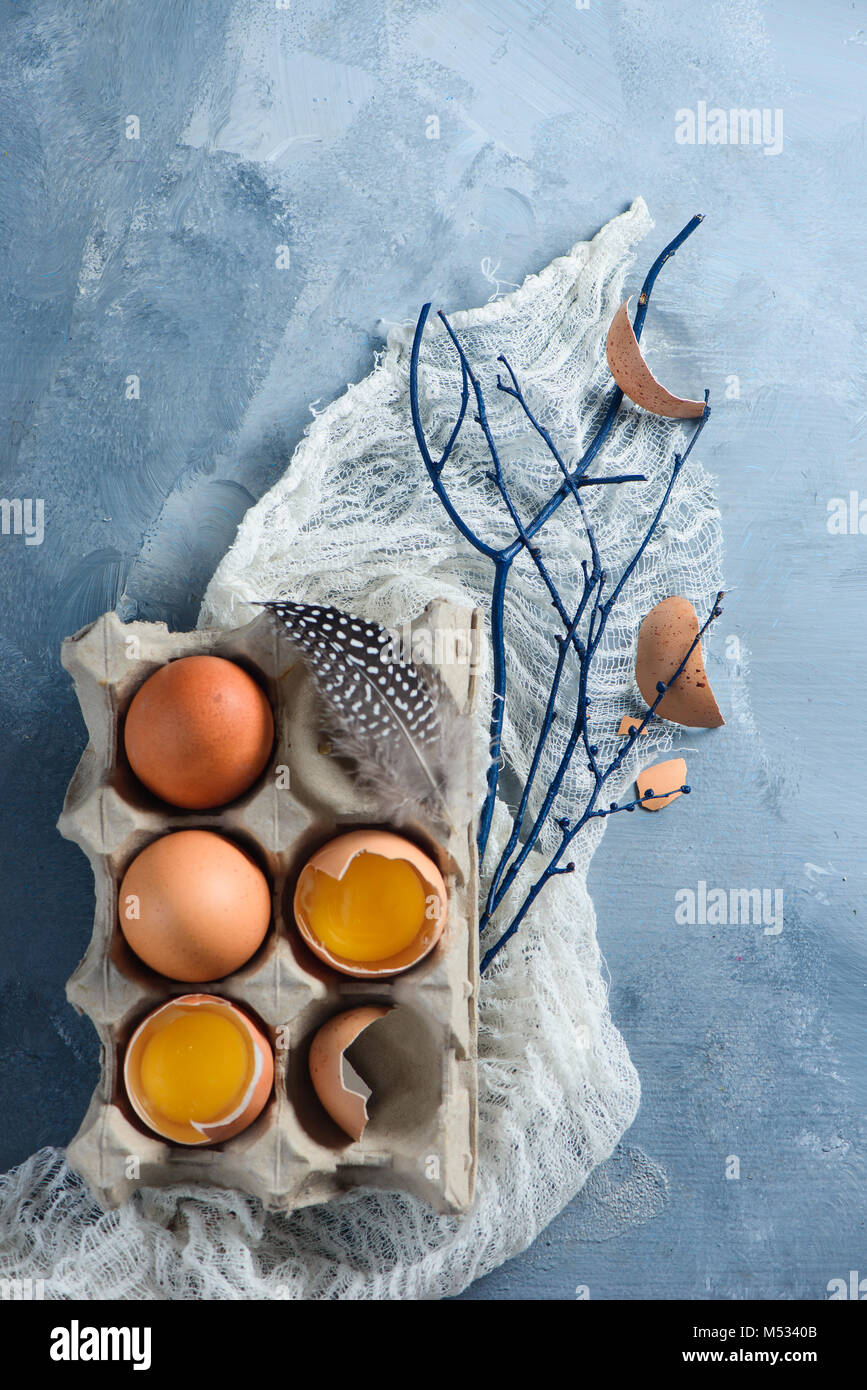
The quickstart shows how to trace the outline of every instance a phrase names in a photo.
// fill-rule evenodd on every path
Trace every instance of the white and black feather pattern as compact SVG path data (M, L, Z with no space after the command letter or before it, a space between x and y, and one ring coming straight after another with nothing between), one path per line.
M427 815L451 825L454 794L461 784L461 764L470 758L468 721L462 720L452 698L434 671L426 675L412 662L393 659L394 637L381 625L329 606L286 601L271 601L263 605L281 621L290 639L303 651L326 710L325 728L335 753L355 761L358 780L375 793L383 809L383 819L400 822Z

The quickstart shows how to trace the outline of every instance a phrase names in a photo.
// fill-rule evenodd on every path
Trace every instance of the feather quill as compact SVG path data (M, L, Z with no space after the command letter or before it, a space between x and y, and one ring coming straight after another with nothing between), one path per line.
M461 713L437 672L408 661L392 659L393 637L382 625L329 606L273 600L262 605L280 621L290 640L303 652L324 708L324 727L334 754L354 762L356 779L362 789L375 795L385 821L396 824L432 819L454 830L455 816L465 824L474 809L469 804L473 730L469 717Z

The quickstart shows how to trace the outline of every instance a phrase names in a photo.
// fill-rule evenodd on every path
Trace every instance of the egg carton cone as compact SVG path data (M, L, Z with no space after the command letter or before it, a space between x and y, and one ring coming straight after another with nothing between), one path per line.
M462 1213L472 1204L477 1138L478 875L473 811L469 799L450 810L456 828L439 840L424 824L399 828L435 860L445 878L449 911L443 935L430 955L400 976L358 980L336 973L309 951L295 926L291 897L305 860L336 834L361 827L386 828L375 799L365 799L347 767L331 756L321 731L319 703L305 663L268 612L239 629L171 633L160 623L122 623L112 611L63 642L62 662L73 678L90 738L67 792L58 829L88 855L95 879L95 914L91 942L67 986L67 998L96 1027L101 1043L101 1076L80 1129L68 1148L68 1160L106 1208L117 1206L138 1188L204 1184L240 1189L285 1212L363 1187L412 1192L441 1212ZM123 750L123 721L131 699L147 677L166 662L197 653L231 658L255 676L270 697L275 719L275 744L270 762L254 786L237 801L212 813L173 809L153 796L133 775ZM192 986L157 974L133 954L118 925L118 889L128 865L146 845L169 831L206 828L231 838L258 861L272 886L273 910L269 932L256 955L234 974ZM275 1049L275 1085L265 1109L248 1129L221 1144L188 1147L162 1140L137 1117L124 1092L124 1048L141 1020L161 1002L191 992L216 994L236 1003L257 1021ZM352 1046L352 1064L371 1089L370 1121L360 1141L349 1140L322 1108L309 1078L308 1055L312 1039L326 1019L367 1003L395 1006ZM412 634L437 634L432 660L460 708L473 710L478 679L471 655L480 650L481 612L435 600L411 626Z

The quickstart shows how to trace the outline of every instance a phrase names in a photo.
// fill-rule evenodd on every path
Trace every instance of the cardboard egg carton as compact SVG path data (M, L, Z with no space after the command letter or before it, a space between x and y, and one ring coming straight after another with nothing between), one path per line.
M441 843L423 826L400 829L436 859L450 896L446 929L433 953L404 974L386 980L355 980L332 971L306 948L293 922L292 893L302 866L319 846L349 827L383 825L375 802L364 800L346 767L330 756L321 735L318 702L303 660L267 612L240 629L170 633L162 623L122 623L110 612L64 642L61 661L73 677L90 739L68 789L58 829L85 851L93 867L96 901L93 935L85 955L66 987L70 1002L93 1021L101 1039L101 1078L67 1157L106 1207L116 1206L138 1187L201 1183L237 1188L258 1196L268 1208L290 1211L362 1186L409 1191L444 1212L464 1212L472 1201L476 1152L477 917L478 877L471 807L452 808L457 830ZM192 812L171 808L148 792L130 771L123 748L123 718L133 695L151 673L169 660L197 653L221 654L245 667L264 685L274 708L276 737L270 765L246 795L218 811ZM241 970L216 982L190 984L161 977L133 955L118 926L118 886L130 862L149 842L170 831L196 827L223 832L252 854L270 879L273 895L273 919L263 946ZM220 1145L187 1147L166 1142L141 1123L126 1098L122 1078L125 1045L141 1019L162 1001L189 992L215 993L239 1004L258 1020L275 1047L275 1086L265 1110L247 1130ZM397 1006L352 1045L352 1064L371 1088L370 1121L361 1141L353 1142L333 1123L318 1101L308 1074L308 1047L322 1023L344 1009L380 1002ZM435 662L460 708L473 708L476 678L467 654L475 650L480 614L436 600L412 626L447 636L444 660Z

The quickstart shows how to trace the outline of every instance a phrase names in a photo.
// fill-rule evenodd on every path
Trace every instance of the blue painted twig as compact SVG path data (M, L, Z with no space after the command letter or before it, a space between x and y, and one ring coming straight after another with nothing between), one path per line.
M624 804L597 805L602 788L618 768L655 712L667 688L678 678L710 622L719 614L719 599L670 683L659 686L656 700L607 768L601 768L588 726L588 684L593 659L602 641L611 611L650 543L681 471L710 414L706 392L704 412L683 455L676 455L665 493L642 540L611 591L602 599L607 581L597 541L580 493L584 487L647 481L643 473L590 478L585 475L614 427L623 397L619 388L613 389L596 430L577 463L570 469L550 434L530 408L512 365L501 355L510 382L497 378L498 390L514 398L558 465L563 482L531 518L524 520L515 503L488 416L483 389L462 344L443 313L439 315L461 366L461 397L455 423L439 458L430 453L421 421L418 380L420 347L430 308L429 303L421 310L414 337L410 362L410 404L417 443L436 494L460 535L492 564L491 635L493 654L493 693L490 726L490 758L485 799L480 814L478 841L480 864L488 844L499 781L508 675L505 656L505 603L511 565L522 551L530 556L563 626L543 718L508 838L492 875L480 926L483 931L514 884L551 815L578 744L583 744L594 786L577 821L560 816L561 844L520 904L508 927L484 956L481 969L486 968L518 928L546 882L556 874L570 872L575 865L560 862L567 847L589 820L628 810L654 797L653 793ZM514 532L501 546L490 543L467 522L452 499L442 476L465 423L471 391L475 402L475 418L485 441L493 466L487 475L496 487ZM537 536L567 496L575 500L588 540L591 562L582 561L583 592L571 613L553 578ZM538 811L525 835L524 830L531 795L554 722L567 661L571 655L578 664L578 691L571 731ZM632 327L640 339L652 291L661 268L702 221L697 214L660 253L645 277Z
M562 838L560 845L543 871L529 890L508 927L482 957L480 972L485 970L518 929L535 900L546 884L554 874L573 871L574 865L561 866L560 861L567 847L594 815L608 815L621 808L613 804L605 811L597 812L595 804L604 784L621 764L626 754L654 715L661 700L682 673L708 627L721 613L720 604L724 595L720 590L709 614L678 667L668 682L658 682L656 697L637 728L632 730L625 749L612 761L607 770L596 777L594 787L583 813L575 823L561 819ZM680 788L688 792L689 788Z

